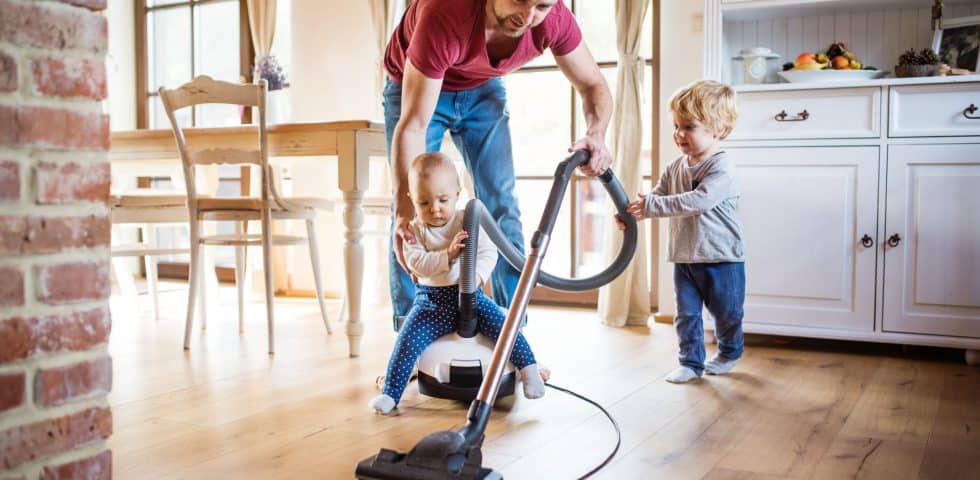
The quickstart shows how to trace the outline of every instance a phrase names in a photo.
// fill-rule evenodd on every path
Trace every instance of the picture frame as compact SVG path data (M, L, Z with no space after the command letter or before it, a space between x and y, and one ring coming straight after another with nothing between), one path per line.
M977 72L980 65L980 15L975 16L943 19L940 28L935 30L932 47L943 62L953 68L959 68Z

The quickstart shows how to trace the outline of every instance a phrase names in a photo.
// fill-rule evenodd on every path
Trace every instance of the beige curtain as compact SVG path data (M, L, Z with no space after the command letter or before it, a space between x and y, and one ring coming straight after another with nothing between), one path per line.
M260 58L270 53L275 33L276 19L276 8L277 4L276 0L246 0L250 25L252 41L256 54L256 58Z
M613 120L613 137L612 144L614 160L613 168L630 199L634 199L642 184L641 151L643 122L641 118L641 90L643 83L644 67L642 58L638 55L643 20L650 0L616 0L617 44L619 55L617 87ZM603 323L613 326L636 325L645 325L650 311L646 253L646 228L640 225L636 255L628 268L614 281L600 289L598 310ZM621 236L611 218L607 226L606 258L611 261L621 245Z
M401 17L409 0L370 0L372 24L376 34L376 44L377 50L376 65L376 86L375 91L379 96L384 86L385 74L383 67L383 63L384 53L389 39L393 31Z

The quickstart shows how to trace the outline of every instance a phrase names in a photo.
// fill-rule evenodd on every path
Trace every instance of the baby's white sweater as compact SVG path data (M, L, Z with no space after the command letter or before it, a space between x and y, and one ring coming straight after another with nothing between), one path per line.
M446 286L459 284L460 274L460 258L450 261L448 255L448 248L456 234L463 230L463 210L457 210L452 217L444 226L438 227L427 225L417 217L408 226L417 239L416 243L403 242L403 252L410 271L417 276L419 284L429 286ZM497 263L497 249L481 227L477 249L476 272L479 280L486 282Z

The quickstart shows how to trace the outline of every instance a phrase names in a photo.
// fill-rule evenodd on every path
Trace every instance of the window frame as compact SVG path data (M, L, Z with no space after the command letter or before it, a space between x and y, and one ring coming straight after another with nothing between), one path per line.
M239 33L240 78L246 83L251 83L255 53L252 43L246 0L186 0L150 7L146 6L148 0L133 0L135 9L134 19L136 62L136 129L147 129L149 125L149 102L158 97L158 93L149 91L149 72L148 12L189 7L191 11L190 19L191 25L190 34L193 40L195 34L194 11L195 7L212 3L237 2L239 6ZM193 42L190 56L192 78L196 75ZM250 123L250 110L245 108L245 115L242 119L243 124ZM196 113L192 111L192 125L196 120Z

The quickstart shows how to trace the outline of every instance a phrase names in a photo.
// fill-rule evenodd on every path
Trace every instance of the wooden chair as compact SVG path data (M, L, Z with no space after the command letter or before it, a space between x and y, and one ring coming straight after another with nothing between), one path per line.
M188 248L161 248L156 241L156 227L163 225L172 225L187 224L186 194L178 192L170 192L147 189L138 189L130 192L110 194L111 222L113 226L128 224L135 225L140 229L142 236L141 240L135 243L122 244L115 242L111 245L110 254L112 258L139 256L144 257L148 293L150 297L155 319L159 321L159 301L157 285L157 263L156 256L184 253L188 253ZM132 279L123 278L122 274L116 274L122 293L135 293Z
M189 83L172 90L161 87L158 93L171 123L183 165L191 232L189 288L184 344L185 349L189 348L196 296L201 274L201 246L223 245L237 247L262 246L268 332L268 348L270 354L274 353L274 315L271 246L308 243L319 305L323 321L328 333L332 333L323 297L319 255L315 234L316 208L329 209L333 205L328 200L311 197L295 197L285 198L279 195L268 159L268 146L265 117L267 86L263 79L257 84L236 84L214 80L206 76L199 76ZM256 140L257 149L244 150L236 148L203 148L192 150L188 145L174 112L180 109L208 103L232 104L256 108L257 117ZM219 197L202 197L197 194L195 186L195 166L216 164L235 164L259 167L259 196ZM250 234L239 228L237 233L222 235L202 235L203 221L233 221L239 223L258 219L261 224L261 234ZM306 237L273 234L271 228L272 220L305 220L307 233ZM236 281L239 285L239 328L242 329L242 285L244 261L236 261ZM236 250L236 259L243 256Z

